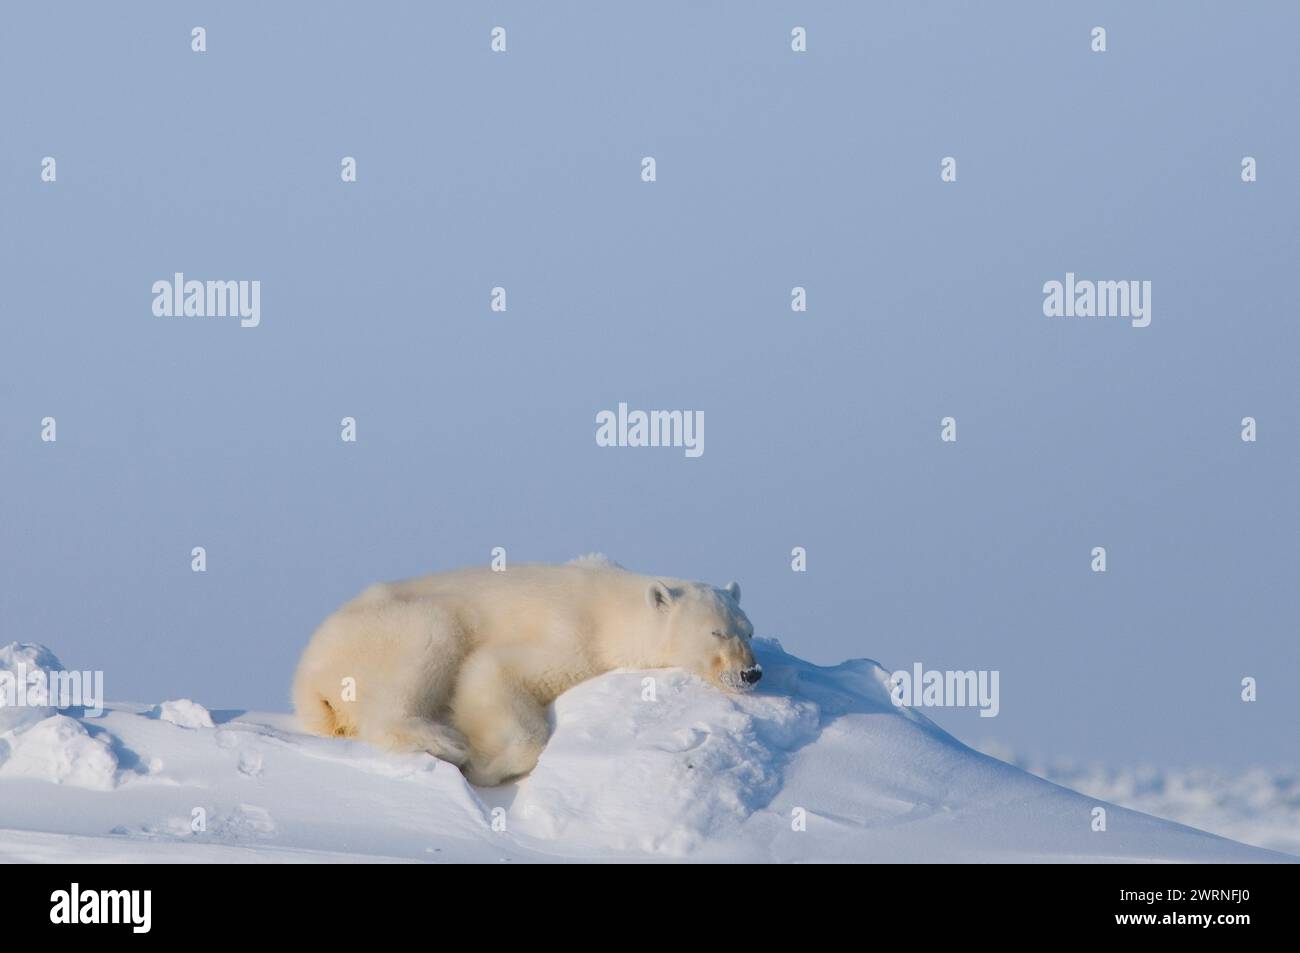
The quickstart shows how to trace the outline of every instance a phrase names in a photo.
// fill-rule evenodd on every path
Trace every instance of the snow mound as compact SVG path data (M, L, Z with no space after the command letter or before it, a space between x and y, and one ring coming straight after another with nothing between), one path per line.
M0 735L0 861L476 861L684 859L703 861L1295 861L1080 794L967 748L917 712L892 705L886 669L866 659L820 668L788 654L775 641L755 640L755 651L767 674L756 693L722 693L683 671L613 672L578 685L552 706L553 735L532 775L496 789L473 788L455 767L424 754L391 754L355 741L304 736L289 715L206 710L192 703L107 706L104 717L86 721L55 712ZM21 657L53 664L39 647L25 647ZM1093 830L1098 807L1106 811L1106 831Z
M66 670L59 659L47 647L37 644L13 642L0 647L0 733L30 725L57 713L49 696L50 674Z
M816 736L818 715L815 705L787 699L734 704L720 693L683 672L646 676L620 673L582 685L560 698L555 707L556 733L536 770L521 787L512 812L520 818L517 830L530 838L563 843L566 847L611 848L684 856L718 834L738 832L741 822L768 803L778 790L788 748ZM642 700L646 678L654 678L657 700Z
M209 711L203 706L189 699L163 701L152 713L160 720L186 729L205 728L213 728L214 724Z
M115 786L119 764L109 742L103 737L91 736L79 720L61 714L54 714L32 725L0 734L0 776L6 779L27 778L97 790L109 790Z
M682 857L703 846L710 838L739 835L742 823L768 806L781 789L785 768L794 752L818 738L824 711L846 710L852 698L865 710L894 711L888 697L888 674L873 662L852 662L810 678L789 663L778 642L759 639L754 644L769 684L779 690L770 694L728 695L684 672L616 673L582 684L561 697L554 706L554 734L536 769L521 787L512 812L519 817L518 831L530 838L586 848L609 847Z
M109 790L115 785L119 764L109 740L101 731L93 735L77 717L82 713L80 708L58 709L50 696L53 674L67 671L55 654L43 645L16 642L0 647L0 779L30 779L96 790Z

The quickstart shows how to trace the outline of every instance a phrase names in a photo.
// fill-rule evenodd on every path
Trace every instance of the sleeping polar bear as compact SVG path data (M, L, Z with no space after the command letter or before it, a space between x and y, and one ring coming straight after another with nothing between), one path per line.
M698 582L633 574L600 557L587 557L562 566L526 565L502 571L473 568L373 586L325 620L305 650L294 678L293 701L298 718L309 731L324 736L353 736L391 750L424 750L458 765L473 784L490 786L533 769L548 738L546 706L571 686L615 668L682 667L725 689L743 692L762 678L750 646L754 628L739 607L739 588L734 582L720 590Z

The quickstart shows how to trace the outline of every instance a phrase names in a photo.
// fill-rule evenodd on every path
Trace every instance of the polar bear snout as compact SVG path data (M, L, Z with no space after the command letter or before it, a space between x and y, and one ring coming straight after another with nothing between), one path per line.
M717 678L725 688L735 692L747 692L752 690L762 677L763 673L761 665L754 663L748 667L736 670L726 670Z

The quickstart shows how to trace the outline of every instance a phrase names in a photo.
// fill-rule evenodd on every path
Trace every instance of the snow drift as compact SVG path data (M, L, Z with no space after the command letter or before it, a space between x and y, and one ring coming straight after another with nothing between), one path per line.
M209 710L188 699L149 705L109 704L100 718L42 708L0 716L0 857L6 860L215 861L682 859L705 861L1264 861L1296 858L1247 846L1079 794L966 747L917 712L892 705L885 669L866 659L823 669L786 654L775 640L754 641L766 675L759 692L727 695L680 671L613 672L563 694L552 708L553 735L535 771L525 779L495 789L475 789L453 767L424 754L392 755L355 742L299 734L289 715ZM16 645L0 651L0 671L20 659L60 668L48 648ZM1096 807L1106 810L1106 831L1092 829Z
M1262 765L1235 771L1204 767L1181 769L1153 765L1109 766L1060 758L1041 760L1019 757L1005 744L979 744L979 750L1046 779L1091 796L1257 846L1300 856L1300 774L1293 768Z

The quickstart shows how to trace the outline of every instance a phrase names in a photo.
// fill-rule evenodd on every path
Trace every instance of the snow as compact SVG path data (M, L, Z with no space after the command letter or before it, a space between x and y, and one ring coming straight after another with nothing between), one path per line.
M157 708L154 713L159 719L183 728L213 728L214 724L210 714L206 708L189 699L181 699L162 702Z
M1057 758L1046 761L1017 757L1006 745L985 742L979 749L1046 779L1105 800L1257 846L1300 855L1300 772L1293 768L1260 766L1234 771L1202 767L1178 769L1149 765L1115 767Z
M108 790L115 787L119 764L108 741L103 737L92 736L78 720L61 714L54 714L27 727L0 734L0 779L26 778L96 790Z
M567 565L576 566L582 566L590 568L599 568L622 569L623 567L604 553L593 552L576 557L568 561Z
M727 695L681 671L613 672L563 694L552 709L553 735L535 771L525 779L494 789L474 789L454 767L423 754L390 754L355 741L304 736L287 714L210 710L188 699L153 706L110 702L100 718L46 709L0 710L0 734L0 860L133 862L542 861L568 858L724 861L1247 861L1294 860L1080 794L966 747L915 711L891 704L885 669L866 659L820 668L787 654L775 641L755 640L766 675L757 693ZM0 671L19 662L61 668L52 652L37 645L0 648ZM1093 809L1106 809L1107 830L1093 831Z
M26 681L26 705L0 704L0 732L6 732L33 724L56 713L56 709L49 705L48 690L48 677L50 673L64 670L62 663L49 649L40 645L14 642L0 648L0 672L12 676L14 683Z

